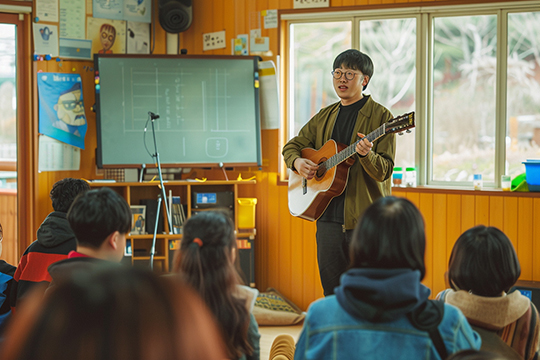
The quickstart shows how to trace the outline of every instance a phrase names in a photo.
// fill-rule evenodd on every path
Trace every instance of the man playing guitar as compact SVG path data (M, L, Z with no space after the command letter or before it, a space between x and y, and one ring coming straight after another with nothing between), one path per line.
M367 207L376 199L391 194L391 175L394 167L395 147L395 135L392 133L372 143L364 136L394 118L388 109L374 101L371 96L362 94L372 77L374 68L371 60L366 54L354 49L349 49L338 55L334 61L332 74L334 89L341 100L320 110L300 131L298 135L290 140L284 147L282 152L287 167L307 180L311 180L318 176L319 164L302 156L302 150L306 148L320 149L330 139L346 145L355 143L359 138L364 140L358 142L355 148L357 154L350 158L355 160L348 172L348 177L344 191L339 195L333 198L317 221L316 241L319 271L325 296L333 294L342 273L347 269L349 262L349 240L359 218Z

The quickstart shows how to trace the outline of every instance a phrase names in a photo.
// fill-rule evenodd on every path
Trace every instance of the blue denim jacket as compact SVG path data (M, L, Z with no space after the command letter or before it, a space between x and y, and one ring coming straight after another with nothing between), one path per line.
M394 319L383 321L372 321L362 318L363 311L353 316L350 307L348 313L341 305L335 294L316 301L310 305L299 340L296 346L295 360L310 359L322 359L326 360L339 359L372 359L376 360L385 359L440 359L438 354L427 332L416 329L405 314L396 314ZM481 343L479 335L473 331L461 311L446 303L444 309L444 316L438 328L446 347L448 355L460 350L473 348L479 350ZM381 291L386 293L390 299L379 298L379 303L395 300L399 304L399 295L386 285ZM409 289L415 287L429 291L417 279L415 284L411 282ZM369 296L369 292L363 291L363 295ZM370 280L362 279L364 284ZM342 284L346 282L342 277Z

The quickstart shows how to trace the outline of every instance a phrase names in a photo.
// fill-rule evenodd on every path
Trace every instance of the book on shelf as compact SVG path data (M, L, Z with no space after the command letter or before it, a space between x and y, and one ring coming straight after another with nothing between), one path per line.
M182 228L185 218L183 207L181 201L180 196L173 196L172 199L171 220L172 222L172 234L182 234Z

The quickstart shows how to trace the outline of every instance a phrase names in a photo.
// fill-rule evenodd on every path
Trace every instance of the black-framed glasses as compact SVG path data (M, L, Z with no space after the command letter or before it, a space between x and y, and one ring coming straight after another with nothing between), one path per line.
M335 70L330 73L332 74L334 79L339 79L344 75L345 75L345 79L349 80L349 81L354 79L357 74L355 72L349 71L344 72L340 70Z
M76 106L82 107L83 103L83 102L82 98L81 100L68 100L62 101L63 106L68 110L72 110L75 109Z

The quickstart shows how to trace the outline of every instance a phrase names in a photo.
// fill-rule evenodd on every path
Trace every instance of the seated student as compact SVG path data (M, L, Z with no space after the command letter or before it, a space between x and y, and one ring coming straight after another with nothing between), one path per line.
M50 197L52 201L53 210L42 223L37 232L37 240L28 246L21 258L14 276L13 289L10 295L11 307L16 308L17 304L25 295L27 291L39 284L43 292L51 281L47 269L49 265L66 258L69 252L76 249L76 239L66 219L66 213L77 195L90 189L88 183L82 179L66 178L55 183L50 192Z
M147 270L131 267L114 267L102 265L89 270L75 271L71 279L56 286L48 291L44 298L30 295L28 299L16 313L13 321L8 328L6 346L0 356L2 360L185 360L225 360L224 346L212 316L194 291L177 277L159 277Z
M130 208L124 198L110 188L105 187L95 190L91 190L80 195L74 201L67 214L67 220L78 241L76 251L71 251L66 259L53 264L47 268L52 279L50 287L54 286L56 282L69 278L74 270L89 268L105 262L119 263L123 256L126 244L126 236L131 229L132 217Z
M8 263L3 260L0 260L0 338L2 335L4 326L7 319L11 315L11 310L9 302L9 296L11 289L13 280L13 276L15 272L16 267ZM0 256L2 255L3 245L3 228L0 222Z
M179 252L176 257L174 269L198 292L215 317L226 344L228 359L250 359L259 360L260 354L258 325L250 310L254 301L252 292L241 290L239 277L234 265L237 247L233 223L225 213L213 211L200 213L188 219L183 228L183 235Z
M450 257L447 278L448 284L451 288L440 293L438 297L446 302L459 308L473 327L479 332L482 338L482 349L501 352L493 348L494 342L490 336L496 334L523 359L537 359L539 351L539 319L538 312L533 303L518 291L508 293L520 276L521 271L519 261L511 242L505 234L497 228L480 225L472 228L464 232L455 243Z
M378 199L368 207L354 230L350 246L350 269L342 275L340 286L335 288L335 294L316 301L310 305L301 334L296 346L295 359L440 359L459 350L480 347L480 338L471 328L462 313L454 307L435 301L429 301L430 290L420 283L425 274L424 256L425 252L425 235L423 218L418 209L407 199L389 196Z

